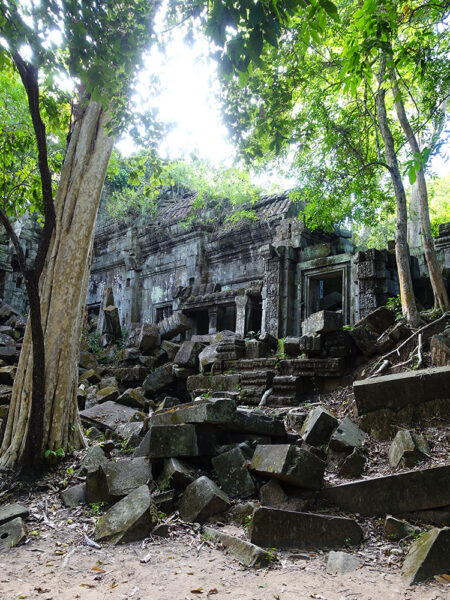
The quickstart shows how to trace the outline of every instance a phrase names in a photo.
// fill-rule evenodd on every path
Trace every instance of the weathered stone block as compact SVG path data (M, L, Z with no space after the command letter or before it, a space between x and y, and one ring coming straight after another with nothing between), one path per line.
M390 515L388 515L385 520L384 527L384 535L387 539L392 540L397 540L405 538L416 534L420 532L419 528L413 526L407 522L396 518Z
M427 580L436 575L444 574L448 574L449 570L450 542L450 528L439 529L435 528L424 534L412 544L402 567L402 575L407 585Z
M171 340L179 334L189 330L193 328L194 324L192 320L185 315L181 313L175 313L169 317L158 323L158 327L161 334L161 340Z
M15 346L0 346L0 360L2 360L5 362L2 364L10 364L16 361L16 357L17 351Z
M378 377L357 381L353 385L358 414L363 415L381 409L391 409L395 412L407 406L415 406L438 399L448 399L450 407L450 367L438 367Z
M262 507L255 510L249 530L250 539L252 543L265 547L275 547L280 549L291 548L331 548L359 544L363 537L363 532L360 526L353 519L308 513L286 511Z
M311 445L315 446L327 443L333 430L337 427L339 423L335 416L322 407L317 407L309 412L300 431L300 434L305 442Z
M214 455L216 442L214 432L211 428L206 428L200 427L190 424L182 424L178 425L152 425L139 446L135 451L134 456L147 456L151 458L164 458L198 456L204 455L209 456Z
M183 342L174 359L174 362L178 365L183 367L194 368L198 367L199 361L199 355L205 347L204 345L198 342L188 341Z
M260 568L267 566L273 561L273 557L269 553L258 546L242 539L225 533L210 527L204 527L204 535L207 539L219 544L226 549L228 553L244 565L249 567Z
M322 481L326 463L307 450L293 445L285 444L281 445L258 445L255 450L251 464L251 469L260 475L268 477L274 477L291 484L305 488L319 490L322 486Z
M73 508L77 506L86 502L86 486L83 482L83 484L78 484L65 489L60 494L61 499L64 505L69 508Z
M188 522L203 522L211 516L223 512L229 508L230 504L228 497L215 483L205 476L202 476L189 485L184 492L179 503L179 510L181 518Z
M193 392L199 390L205 390L209 388L211 383L211 377L204 375L191 375L186 381L186 385L188 392Z
M450 465L443 466L357 481L327 488L322 491L322 495L345 510L354 513L370 516L390 514L398 514L450 505Z
M0 506L0 525L2 525L17 518L27 518L29 515L29 509L25 506L19 503L12 503Z
M168 410L180 405L181 403L180 399L174 397L168 396L166 396L158 405L156 411L155 409L155 413L159 413L168 411Z
M148 401L145 397L143 393L143 388L131 388L126 390L117 399L117 403L120 404L141 410L145 410L148 405Z
M266 344L258 340L249 340L245 342L245 359L252 359L265 358L269 356L271 352L270 347Z
M355 325L350 331L349 329L349 334L358 348L365 356L369 357L375 354L377 350L376 344L378 337L376 333L363 324L359 325Z
M95 539L98 541L107 540L116 544L135 541L143 539L148 536L151 529L156 522L155 509L153 505L148 487L143 485L133 491L117 503L98 520L95 529Z
M117 340L121 339L122 335L121 327L118 308L115 306L107 306L104 310L106 329L108 334L110 334L113 340Z
M101 389L97 392L97 402L102 403L108 401L117 401L119 397L120 393L117 387L108 386Z
M98 363L96 357L90 352L86 350L82 350L80 353L79 365L84 369L88 369L98 370Z
M90 370L84 372L80 377L80 381L85 382L87 382L92 385L93 384L97 384L101 381L101 377L100 376L97 372L92 369L88 369Z
M114 429L122 424L135 420L137 412L136 410L114 402L109 401L102 404L97 405L85 410L80 413L81 418L90 425L97 424L102 428Z
M343 323L343 318L342 313L324 310L312 314L302 322L302 335L307 335L325 332L336 331L342 329Z
M210 370L213 364L218 358L218 351L217 351L219 344L212 344L203 349L199 355L199 359L200 369L202 373Z
M437 334L433 336L430 341L430 346L432 363L437 366L450 366L450 329L446 329L442 334Z
M285 337L283 343L284 352L287 356L294 357L299 356L300 352L300 338L296 337Z
M195 480L195 471L183 463L176 458L170 458L165 460L162 472L159 481L161 486L163 483L165 487L167 485L177 490L182 490Z
M352 450L355 448L363 447L367 436L356 424L352 422L350 418L347 415L341 422L331 437L329 445L333 450L342 451Z
M271 350L276 351L278 347L278 342L277 338L273 336L269 333L268 332L264 332L259 335L258 340L266 344L270 347Z
M217 392L232 392L236 391L239 387L241 379L240 374L222 374L220 375L213 375L209 380L209 386L212 391Z
M144 381L143 386L146 393L150 395L153 395L159 392L163 389L171 384L175 381L175 377L173 373L173 363L168 363L160 367L148 375Z
M313 334L309 335L302 335L299 339L299 346L300 354L306 354L307 356L311 356L320 355L322 348L322 338L321 334Z
M291 490L289 496L284 490L277 479L272 479L262 486L261 486L259 495L261 503L264 506L284 510L301 512L307 507L315 493L312 491L305 492L304 490L300 490L296 493Z
M252 496L255 492L255 487L251 476L247 467L248 463L248 458L243 454L242 449L238 447L219 455L212 459L212 464L218 476L222 489L227 493L229 497L233 497L246 498Z
M100 465L97 471L89 471L86 477L86 498L88 502L111 502L119 500L137 488L143 485L147 485L152 479L152 474L151 465L147 458L126 458L115 463L111 462Z
M150 422L154 425L190 423L218 424L222 425L233 421L236 410L236 405L233 400L226 398L207 400L186 405L182 405L166 412L152 415Z
M167 340L163 340L161 343L161 349L167 354L168 360L172 362L180 348L180 344L175 343Z
M424 436L407 430L400 430L396 435L389 449L389 463L392 468L396 468L401 463L405 466L409 467L413 466L419 462L424 460L430 456L430 448Z
M24 543L26 539L26 535L22 518L18 517L1 525L0 526L0 550L4 550L18 546Z
M160 331L157 325L149 323L143 323L140 330L138 341L138 347L140 352L144 355L149 355L156 347L160 346L161 342L161 336Z
M354 448L351 454L348 455L343 462L339 470L339 476L346 478L357 478L361 477L366 467L367 459L364 453L361 448Z
M360 320L356 325L366 325L372 330L379 335L383 333L387 329L395 323L395 313L387 308L382 306L372 312L368 314L365 318Z
M102 465L107 463L107 459L103 450L100 446L97 445L89 447L84 458L82 461L78 470L78 475L82 477L86 475L90 471L95 471Z

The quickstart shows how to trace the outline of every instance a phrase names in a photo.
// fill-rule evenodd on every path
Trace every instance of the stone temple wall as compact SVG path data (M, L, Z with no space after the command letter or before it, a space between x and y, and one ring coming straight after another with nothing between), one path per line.
M393 244L387 250L355 249L349 232L337 231L332 234L307 230L298 215L301 206L293 204L286 194L262 198L252 206L258 220L247 220L231 226L226 218L229 207L225 207L211 218L210 212L204 220L201 216L184 225L191 212L194 195L174 196L168 194L153 217L142 216L130 222L118 222L103 216L97 224L87 301L87 309L94 314L99 312L105 290L112 289L122 326L128 329L133 322L158 322L174 313L182 312L192 319L195 325L192 333L203 334L229 328L244 336L250 332L267 332L277 337L301 335L303 321L316 312L325 310L343 313L343 324L353 324L399 292ZM4 301L23 313L27 312L25 288L11 244L4 235L0 242L0 295ZM417 248L410 252L415 294L424 307L433 303L423 255ZM40 225L28 217L14 224L28 258L35 255ZM440 225L436 246L447 279L450 274L450 224Z

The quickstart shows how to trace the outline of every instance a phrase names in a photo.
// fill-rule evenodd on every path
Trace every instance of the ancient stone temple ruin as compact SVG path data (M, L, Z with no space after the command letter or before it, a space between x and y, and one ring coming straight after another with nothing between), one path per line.
M98 223L87 303L90 313L98 312L105 287L112 287L121 322L126 328L134 321L157 323L174 313L182 313L194 321L193 334L207 334L226 329L234 331L244 337L250 332L267 332L277 338L302 335L302 323L311 315L324 309L342 314L343 325L351 325L399 293L394 250L359 250L352 242L350 233L342 230L332 234L308 230L298 216L300 207L284 195L264 197L253 206L256 218L230 226L226 220L227 208L218 214L214 223L193 222L187 226L183 224L191 212L193 196L179 197L169 195L161 205L155 217L148 219L139 218L129 225L108 219L100 219ZM431 301L423 257L418 252L411 260L417 296L424 306ZM444 225L437 243L441 259L450 265L450 238Z

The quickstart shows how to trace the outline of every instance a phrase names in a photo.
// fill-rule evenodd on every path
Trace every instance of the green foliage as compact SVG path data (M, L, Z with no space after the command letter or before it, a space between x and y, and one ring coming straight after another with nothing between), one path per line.
M105 505L105 502L100 502L96 503L89 503L90 508L93 516L99 516L103 513Z
M386 307L394 312L396 316L397 321L402 319L403 317L401 299L400 295L396 295L387 299L386 303Z
M442 223L450 222L450 175L432 179L428 186L430 201L430 216L433 236L438 236L438 226Z

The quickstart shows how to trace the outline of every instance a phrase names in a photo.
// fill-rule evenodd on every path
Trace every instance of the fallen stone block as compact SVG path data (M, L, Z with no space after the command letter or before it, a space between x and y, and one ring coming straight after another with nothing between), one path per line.
M318 333L322 333L341 330L343 326L343 318L342 313L331 311L327 311L323 310L312 314L302 322L302 335L309 335Z
M272 563L274 559L273 555L256 545L236 537L210 527L204 527L204 537L209 540L220 545L227 550L228 553L235 558L242 564L249 567L262 568Z
M205 456L213 456L215 452L216 437L215 432L212 428L208 427L198 426L191 424L182 424L178 425L151 425L143 440L134 453L135 457L143 456L147 456L151 458L167 458Z
M443 333L432 336L430 343L431 359L433 364L437 366L450 366L450 329L446 329Z
M152 497L154 502L158 513L163 513L167 515L174 512L177 498L177 492L172 489L170 490L166 490L156 493Z
M366 467L367 459L364 453L361 448L354 448L351 454L346 457L341 466L338 473L340 477L349 478L357 478L361 477Z
M431 578L436 575L449 574L450 540L450 528L439 529L435 528L424 534L412 544L403 564L402 569L402 575L406 585L411 585Z
M233 498L237 497L245 499L251 496L255 493L255 487L251 476L247 467L249 461L239 446L229 451L214 457L211 462L218 476L221 487L229 497Z
M354 343L365 356L369 357L374 355L377 350L377 346L378 334L366 326L362 324L357 324L348 332Z
M139 354L139 350L136 348L124 348L118 352L117 356L117 360L121 363L127 363L134 362L138 360L139 360L140 355Z
M161 343L161 348L166 354L170 362L173 362L175 357L177 353L180 348L180 344L179 344L165 340L164 339Z
M144 355L149 355L157 347L161 345L161 336L160 331L157 325L148 323L143 323L140 330L138 341L138 348L140 352Z
M226 495L215 483L205 476L202 476L189 485L184 492L179 503L179 510L181 518L185 521L190 522L203 522L212 516L226 511L230 505L230 501Z
M10 503L0 507L0 525L2 525L17 518L27 518L29 515L29 509L25 506L19 503Z
M287 356L291 357L295 357L299 356L300 352L300 337L284 337L283 344L284 352Z
M385 520L384 527L384 535L387 539L392 540L398 540L402 539L418 534L421 530L418 528L413 526L407 522L396 518L390 515L388 515Z
M107 428L112 430L116 429L119 425L124 424L136 419L137 410L111 401L107 402L94 406L85 410L80 413L81 419L89 424L93 424L103 429Z
M407 512L430 509L450 505L450 465L443 466L357 481L323 489L321 494L336 505L349 512L356 513L366 516L373 516L391 514L401 514Z
M210 371L212 366L218 359L218 348L219 344L218 343L212 344L203 349L199 355L199 360L200 370L202 373Z
M60 494L61 499L64 505L68 508L73 508L81 504L86 504L86 485L81 483L65 489Z
M281 445L258 445L254 453L251 464L251 469L256 473L268 477L274 477L291 484L309 489L318 490L322 487L322 482L326 464L325 462L307 450L293 445L283 444Z
M80 382L87 382L92 385L95 384L99 384L101 380L101 378L99 374L95 371L92 369L90 369L81 374L80 378Z
M338 425L339 423L335 416L322 407L318 406L309 412L300 431L300 434L305 442L311 445L316 446L327 443L333 431Z
M352 385L359 416L375 411L388 408L395 412L404 407L410 405L417 406L435 399L444 398L450 400L450 367L437 367L378 377L357 381Z
M119 397L120 393L117 387L112 387L108 386L101 389L97 392L97 402L102 403L108 401L117 401Z
M10 364L16 361L16 357L17 351L16 346L0 346L0 360L2 360L5 362L2 364Z
M300 354L305 354L307 357L320 355L322 348L322 338L321 334L312 334L310 335L304 335L299 338L299 346Z
M271 349L271 350L276 351L278 347L278 339L273 336L269 333L267 332L263 332L265 333L261 333L258 337L258 340L268 345Z
M146 410L148 406L148 401L145 397L143 392L143 388L129 388L118 397L116 401L119 404L133 408L141 410Z
M373 331L379 335L383 333L387 329L395 323L395 313L389 309L383 306L376 309L365 317L356 323L357 326L364 325L368 327Z
M91 369L95 371L98 369L98 362L95 356L90 352L86 350L82 350L80 353L79 363L80 367L87 370Z
M270 347L266 344L258 340L249 340L245 342L245 359L254 359L265 358L269 356L271 352Z
M78 475L82 477L86 475L90 471L95 471L102 465L107 463L107 459L103 450L99 445L89 447L87 451L85 456L83 459L77 472Z
M175 364L173 367L173 374L176 379L186 380L189 377L195 374L196 373L196 369L194 368L182 367Z
M24 543L26 539L26 535L22 518L16 516L16 518L0 525L0 550L4 550L18 546Z
M159 392L166 387L170 385L175 381L175 377L173 373L173 363L167 363L149 374L144 380L143 387L146 393L150 395L153 395Z
M424 436L407 430L400 430L396 435L389 449L389 463L392 468L396 468L401 462L404 467L410 467L414 466L419 462L424 460L430 457L430 448Z
M159 404L154 412L157 413L165 412L170 409L180 405L181 401L177 398L169 396L166 396Z
M159 479L159 485L161 486L173 488L176 490L183 490L191 483L195 480L196 476L194 470L183 463L176 458L170 458L165 460L162 472Z
M362 561L355 556L341 551L331 551L328 556L326 571L328 574L335 575L339 575L355 571L362 566Z
M193 368L197 368L199 363L199 356L202 351L205 347L205 345L198 342L188 341L183 342L174 359L174 362L178 365L182 367Z
M117 306L106 306L104 310L105 321L106 329L107 333L111 336L114 341L121 339L122 335L119 313Z
M280 510L262 507L255 510L249 529L250 541L263 547L275 547L280 549L291 548L332 548L359 544L363 538L363 531L354 519L307 513Z
M191 423L198 423L222 425L232 422L236 411L236 405L233 400L226 398L210 400L197 402L175 408L163 413L155 414L151 416L150 421L152 425Z
M158 327L161 334L161 340L171 340L179 334L189 330L194 327L194 323L190 318L185 315L181 313L175 313L158 323Z
M123 459L117 462L110 462L103 464L95 471L88 472L86 478L86 496L87 502L113 502L122 498L135 489L143 485L147 485L152 479L152 472L151 465L147 458L143 457Z
M117 503L103 515L98 519L95 530L95 539L98 541L108 540L115 544L137 541L148 537L151 529L157 522L155 508L152 502L149 490L146 485L142 485L133 491Z
M347 416L341 422L331 437L329 444L330 448L336 451L345 451L352 450L355 448L359 448L363 447L367 437L367 435Z
M300 512L305 510L315 494L315 492L309 491L305 493L303 490L299 494L291 491L289 496L284 490L276 479L271 479L260 488L260 500L262 505L267 507L290 511L296 511Z

